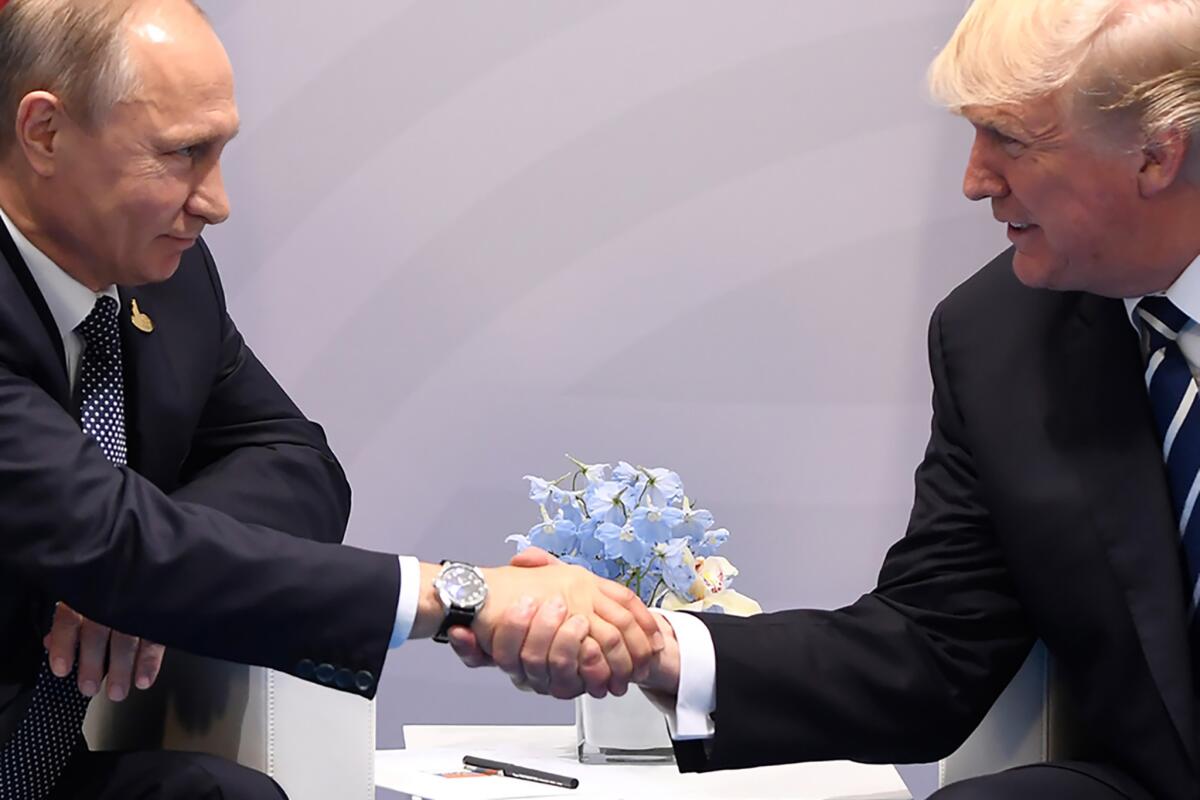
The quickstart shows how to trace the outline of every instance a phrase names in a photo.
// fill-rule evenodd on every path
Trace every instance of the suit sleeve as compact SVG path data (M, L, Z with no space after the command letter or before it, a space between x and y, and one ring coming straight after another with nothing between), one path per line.
M923 763L946 756L972 732L1019 666L1033 644L987 512L942 347L940 306L930 326L930 360L934 386L931 439L916 475L915 500L906 536L891 548L883 564L877 587L852 605L835 611L787 611L746 618L700 615L711 631L716 657L715 735L711 740L675 743L681 771L701 771L813 760L845 759L883 763Z
M261 525L241 521L209 505L171 498L128 467L113 468L94 441L82 433L74 419L33 381L0 364L0 509L3 513L0 573L18 575L23 582L112 627L200 654L292 672L311 679L316 665L327 667L314 677L373 697L394 625L400 570L395 556L298 538Z
M241 521L260 524L304 538L326 542L341 542L350 511L350 488L320 426L306 419L245 343L227 311L224 295L211 255L201 241L205 264L216 297L220 336L220 361L187 458L182 467L181 484L172 494L174 499L216 508Z

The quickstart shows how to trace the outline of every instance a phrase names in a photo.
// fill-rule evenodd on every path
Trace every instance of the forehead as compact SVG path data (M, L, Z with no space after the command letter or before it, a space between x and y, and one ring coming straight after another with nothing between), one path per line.
M138 86L126 103L149 115L159 127L169 127L211 136L233 136L238 124L232 68L222 45L204 20L188 8L183 19L177 9L174 15L154 14L137 17L130 22L128 54L138 78Z
M1016 103L1010 103L994 106L966 106L961 109L962 116L974 125L978 127L1008 132L1013 131L1034 135L1061 128L1068 127L1068 120L1060 105L1054 98L1044 97Z

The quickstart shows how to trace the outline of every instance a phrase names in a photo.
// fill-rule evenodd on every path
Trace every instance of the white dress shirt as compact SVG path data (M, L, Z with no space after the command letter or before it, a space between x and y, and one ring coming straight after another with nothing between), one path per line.
M712 737L715 728L711 715L716 708L715 685L715 651L708 629L700 621L683 614L669 614L669 618L678 640L680 656L680 682L678 698L674 708L665 707L660 699L647 695L665 712L672 737L678 740ZM1164 295L1192 320L1181 331L1177 341L1195 377L1200 378L1200 325L1196 321L1200 318L1200 258L1198 256L1166 291L1154 294ZM1124 299L1131 323L1139 336L1141 328L1135 309L1142 296Z
M8 231L31 274L49 309L62 339L70 388L74 391L80 360L85 346L84 339L74 330L91 312L98 298L106 295L120 302L117 286L110 286L97 293L77 281L29 241L0 207L0 219ZM419 563L414 557L400 556L401 583L396 616L389 646L394 648L406 641L411 631L418 610L420 574Z
M1195 377L1200 375L1200 326L1197 322L1200 318L1200 266L1200 257L1197 257L1180 275L1168 289L1154 294L1164 296L1191 319L1180 332L1177 342ZM1140 319L1136 313L1136 307L1142 297L1124 299L1131 322L1140 335L1141 331Z

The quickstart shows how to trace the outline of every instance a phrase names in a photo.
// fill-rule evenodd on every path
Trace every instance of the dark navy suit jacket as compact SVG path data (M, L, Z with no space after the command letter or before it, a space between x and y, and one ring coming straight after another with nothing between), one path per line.
M789 611L744 619L705 615L716 649L716 738L676 745L681 769L706 770L793 761L848 758L870 762L927 762L946 756L969 735L1022 662L1036 638L1044 640L1067 686L1082 736L1078 753L1101 779L1126 787L1130 779L1156 799L1200 797L1193 665L1186 632L1189 594L1161 451L1143 379L1144 360L1123 302L1087 294L1032 290L1013 276L1010 250L945 298L932 317L929 344L934 389L932 433L924 460L917 469L915 500L907 533L887 554L876 589L850 606L836 611Z
M4 226L0 223L0 743L6 740L24 713L43 654L42 643L56 600L119 630L199 654L276 668L373 697L394 622L400 575L396 557L342 546L351 492L320 427L306 419L249 350L228 315L216 268L203 241L184 254L176 275L160 284L120 290L129 466L115 470L73 416L61 338L46 305ZM156 327L145 334L131 325L130 304L134 298Z

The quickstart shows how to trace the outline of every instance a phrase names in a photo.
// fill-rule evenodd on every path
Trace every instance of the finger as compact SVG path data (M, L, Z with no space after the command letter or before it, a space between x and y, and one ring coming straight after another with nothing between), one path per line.
M544 601L529 627L520 651L520 658L527 682L534 690L544 694L549 691L550 671L548 660L550 647L567 614L565 601L560 597L553 597Z
M626 608L633 616L636 623L649 639L655 652L661 651L665 645L665 641L659 630L655 616L634 592L628 588L612 581L601 581L598 586L603 594Z
M559 628L551 643L547 658L549 669L549 694L560 699L570 699L583 693L586 688L579 672L579 660L582 644L588 636L589 626L587 618L581 615L575 615L566 620Z
M69 675L75 663L80 629L84 618L64 603L57 603L52 626L43 642L49 653L51 671L58 677L63 678Z
M513 566L526 567L536 567L545 566L550 564L559 563L559 559L548 552L537 547L531 546L513 556L509 563Z
M160 671L165 653L165 646L142 639L140 644L135 667L135 684L138 689L144 690L150 688L156 680Z
M107 654L110 631L108 627L85 618L80 629L78 663L78 685L81 693L89 697L94 696L98 691L105 669L105 659Z
M515 688L523 692L532 693L533 689L522 679L511 676L509 676L512 684Z
M464 626L454 626L448 630L449 642L453 651L467 667L475 668L495 665L492 660L479 646L475 634L471 629Z
M528 628L538 604L530 597L524 597L520 602L504 611L493 632L490 655L496 665L512 679L524 682L525 678L520 659L520 652Z
M140 642L137 637L132 637L117 631L112 631L109 638L109 658L107 676L107 694L110 700L117 702L122 701L128 696L133 679L133 671Z
M649 671L651 660L655 653L649 637L637 623L632 613L623 606L604 595L595 597L593 605L595 613L619 630L632 663L632 681L644 680ZM658 633L656 623L654 633Z
M612 694L619 696L623 695L627 689L632 677L633 664L620 630L600 617L592 617L590 621L590 633L599 645L612 673L608 685L608 691Z
M589 636L582 645L579 657L579 673L589 695L598 698L604 698L608 692L608 685L612 675L602 649L596 641Z

